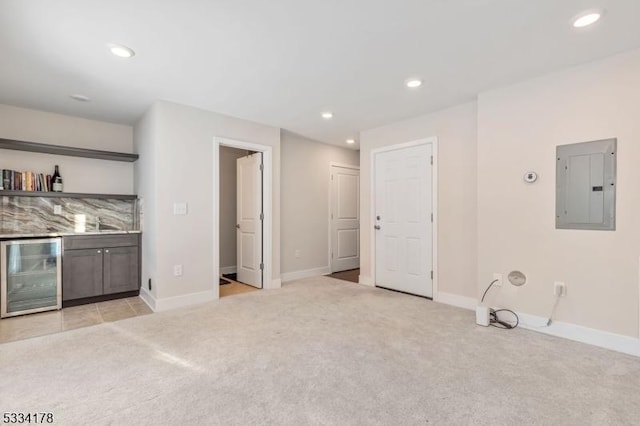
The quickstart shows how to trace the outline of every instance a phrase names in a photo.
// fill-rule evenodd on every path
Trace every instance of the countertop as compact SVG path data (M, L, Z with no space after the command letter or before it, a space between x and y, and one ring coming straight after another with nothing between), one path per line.
M47 237L51 238L55 237L72 236L81 236L102 235L125 234L138 234L142 232L138 230L134 231L134 230L129 231L123 230L103 230L101 231L75 232L54 232L46 233L48 232L32 233L24 233L0 234L0 239L6 240L7 239L34 238L32 237Z

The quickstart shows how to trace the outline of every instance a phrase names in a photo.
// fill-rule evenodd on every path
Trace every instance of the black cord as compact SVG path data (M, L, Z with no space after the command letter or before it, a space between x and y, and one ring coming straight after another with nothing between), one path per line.
M481 302L482 304L484 300L486 295L489 290L495 283L499 281L500 280L496 279L492 281L487 288L484 293L481 300Z
M499 309L495 310L491 309L490 312L490 325L498 328L507 329L511 329L516 328L519 324L519 318L517 314L513 311L508 309ZM498 318L498 312L509 312L514 316L515 320L515 324L511 324Z

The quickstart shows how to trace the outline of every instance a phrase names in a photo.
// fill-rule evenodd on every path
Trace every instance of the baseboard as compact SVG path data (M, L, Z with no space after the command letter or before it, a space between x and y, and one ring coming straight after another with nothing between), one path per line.
M362 275L359 275L359 284L368 286L375 287L375 285L373 279L370 277Z
M324 267L292 272L284 273L281 274L281 282L287 282L305 278L314 277L329 274L332 272L329 266Z
M472 310L474 310L479 302L474 298L459 295L443 292L438 292L434 300L439 303L447 304L461 308Z
M520 321L519 327L533 331L580 342L596 346L631 355L640 357L640 340L636 338L599 330L564 322L552 321L550 325L546 326L548 319L530 314L518 313Z
M237 266L229 266L225 267L220 267L220 274L230 274L237 273Z
M150 293L150 291L143 287L141 287L139 297L148 305L151 310L155 312L156 310L156 300L154 296Z
M216 300L219 298L218 293L212 290L166 298L155 298L143 288L140 295L144 301L148 304L153 311L158 312L165 311L188 306L204 303Z
M282 287L282 280L280 279L272 279L271 282L271 286L267 288L270 289L278 289Z

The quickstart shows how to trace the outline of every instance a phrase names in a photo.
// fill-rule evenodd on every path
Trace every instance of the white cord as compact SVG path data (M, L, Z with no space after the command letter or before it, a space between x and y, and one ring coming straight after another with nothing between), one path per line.
M552 318L555 312L555 311L560 299L560 295L556 295L556 299L550 313L549 318L547 322L546 327L550 326L552 322Z

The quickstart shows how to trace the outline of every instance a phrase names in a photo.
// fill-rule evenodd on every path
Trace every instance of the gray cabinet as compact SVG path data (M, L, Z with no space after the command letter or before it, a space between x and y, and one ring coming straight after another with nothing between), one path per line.
M98 296L103 294L103 259L102 250L92 249L86 249L82 250L73 250L65 251L63 258L63 277L62 281L63 301Z
M138 290L139 279L138 276L139 263L138 254L138 247L119 247L117 248L105 249L103 260L103 294L110 294Z
M129 235L79 236L63 237L62 277L63 301L69 301L138 291L140 287L140 254L139 233Z

